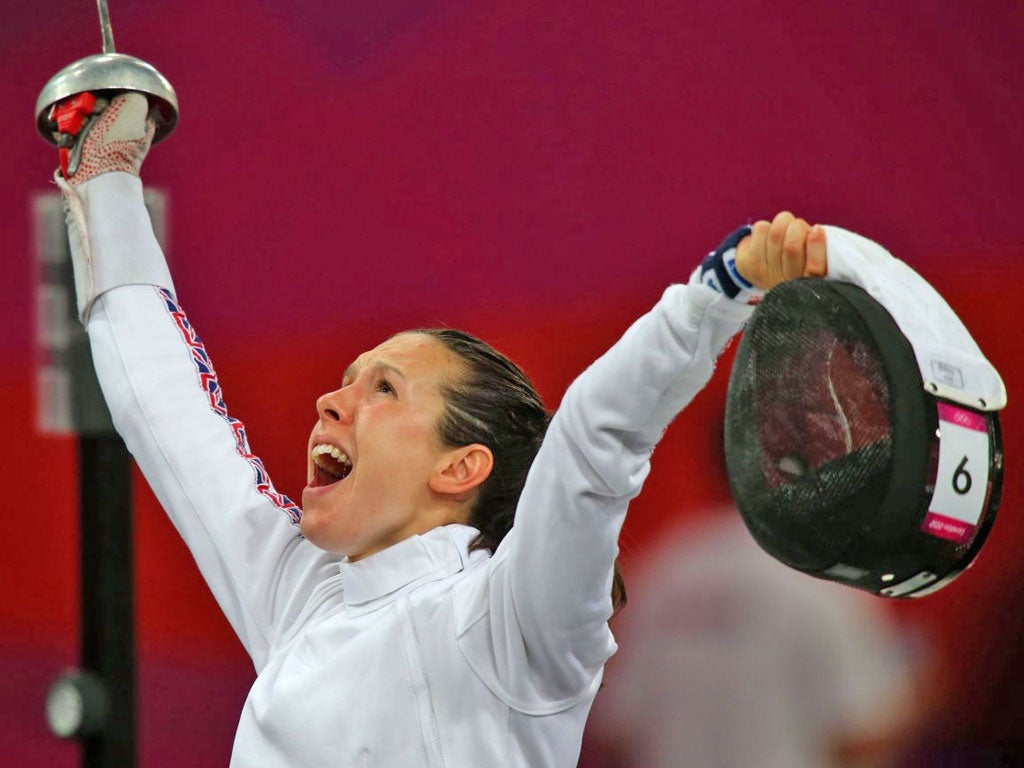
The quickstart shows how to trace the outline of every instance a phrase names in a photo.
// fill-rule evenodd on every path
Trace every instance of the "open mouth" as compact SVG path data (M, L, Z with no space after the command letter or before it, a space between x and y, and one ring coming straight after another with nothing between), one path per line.
M313 464L313 476L309 486L314 488L328 486L345 479L352 472L352 462L347 455L335 446L324 444L318 444L313 447L311 453Z

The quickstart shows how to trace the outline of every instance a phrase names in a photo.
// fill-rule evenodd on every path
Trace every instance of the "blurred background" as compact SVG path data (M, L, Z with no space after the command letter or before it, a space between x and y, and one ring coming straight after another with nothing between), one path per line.
M168 194L169 249L180 299L213 355L232 413L244 421L279 490L297 498L304 483L306 441L317 395L333 387L356 354L403 328L449 323L481 335L522 363L553 409L569 381L735 226L787 207L811 221L839 224L879 240L930 280L957 310L1006 381L1011 401L1003 416L1007 463L1002 509L987 547L974 568L942 593L917 603L870 602L866 609L888 634L886 657L907 680L901 712L888 717L900 765L1002 765L1024 731L1020 698L1024 524L1021 520L1024 421L1016 401L1021 373L1024 234L1024 6L1017 0L778 2L578 2L378 0L374 3L114 0L110 7L118 50L151 61L174 84L182 106L179 128L146 162L145 180ZM43 83L64 64L101 49L94 3L7 1L0 30L5 178L0 195L5 290L0 295L0 406L8 439L0 448L5 490L0 630L0 763L15 766L76 766L78 748L49 736L41 712L48 682L77 659L77 461L74 441L35 432L31 197L50 188L56 153L35 134L32 106ZM177 537L139 478L135 493L140 755L142 765L225 766L252 669ZM622 660L612 661L585 743L581 766L646 764L616 732L629 727L615 698L644 672L630 672L628 640L649 613L684 626L693 615L684 599L657 602L648 572L685 556L664 548L719 515L730 500L719 454L728 354L715 380L669 430L621 538L632 603L612 626L623 639ZM837 760L874 760L836 747ZM692 691L685 679L666 693Z

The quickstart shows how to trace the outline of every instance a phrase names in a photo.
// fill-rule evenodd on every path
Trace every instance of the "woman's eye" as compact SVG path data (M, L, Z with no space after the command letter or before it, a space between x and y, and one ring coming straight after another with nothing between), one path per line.
M377 391L386 394L395 394L395 391L392 385L385 379L380 379L377 386Z

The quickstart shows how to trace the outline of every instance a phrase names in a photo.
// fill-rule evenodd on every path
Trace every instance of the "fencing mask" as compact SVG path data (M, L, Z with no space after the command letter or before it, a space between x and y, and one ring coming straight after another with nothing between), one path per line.
M874 242L836 227L826 227L829 280L805 279L783 283L769 291L754 312L738 348L729 383L725 422L725 451L730 484L738 509L753 537L774 558L807 573L890 597L919 597L947 585L975 559L992 525L1000 497L1003 460L997 412L1007 403L1004 385L951 308L925 280Z

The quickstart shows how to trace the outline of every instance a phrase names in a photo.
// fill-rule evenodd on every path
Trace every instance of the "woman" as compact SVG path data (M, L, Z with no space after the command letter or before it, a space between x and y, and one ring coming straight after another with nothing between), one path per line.
M57 181L65 192L80 311L89 331L97 371L117 427L193 555L259 672L241 715L231 763L237 766L570 766L576 764L585 720L615 642L609 629L617 538L629 500L640 491L654 446L668 424L710 377L716 355L749 315L749 284L766 289L783 279L825 272L825 233L786 213L743 230L707 259L688 285L671 286L657 305L570 387L550 425L537 394L518 368L482 342L452 330L401 333L358 357L344 374L340 388L319 398L307 453L308 481L300 510L273 488L240 423L228 416L210 360L174 295L173 284L144 212L138 172L153 133L143 96L119 96L92 122L75 147L77 171Z

